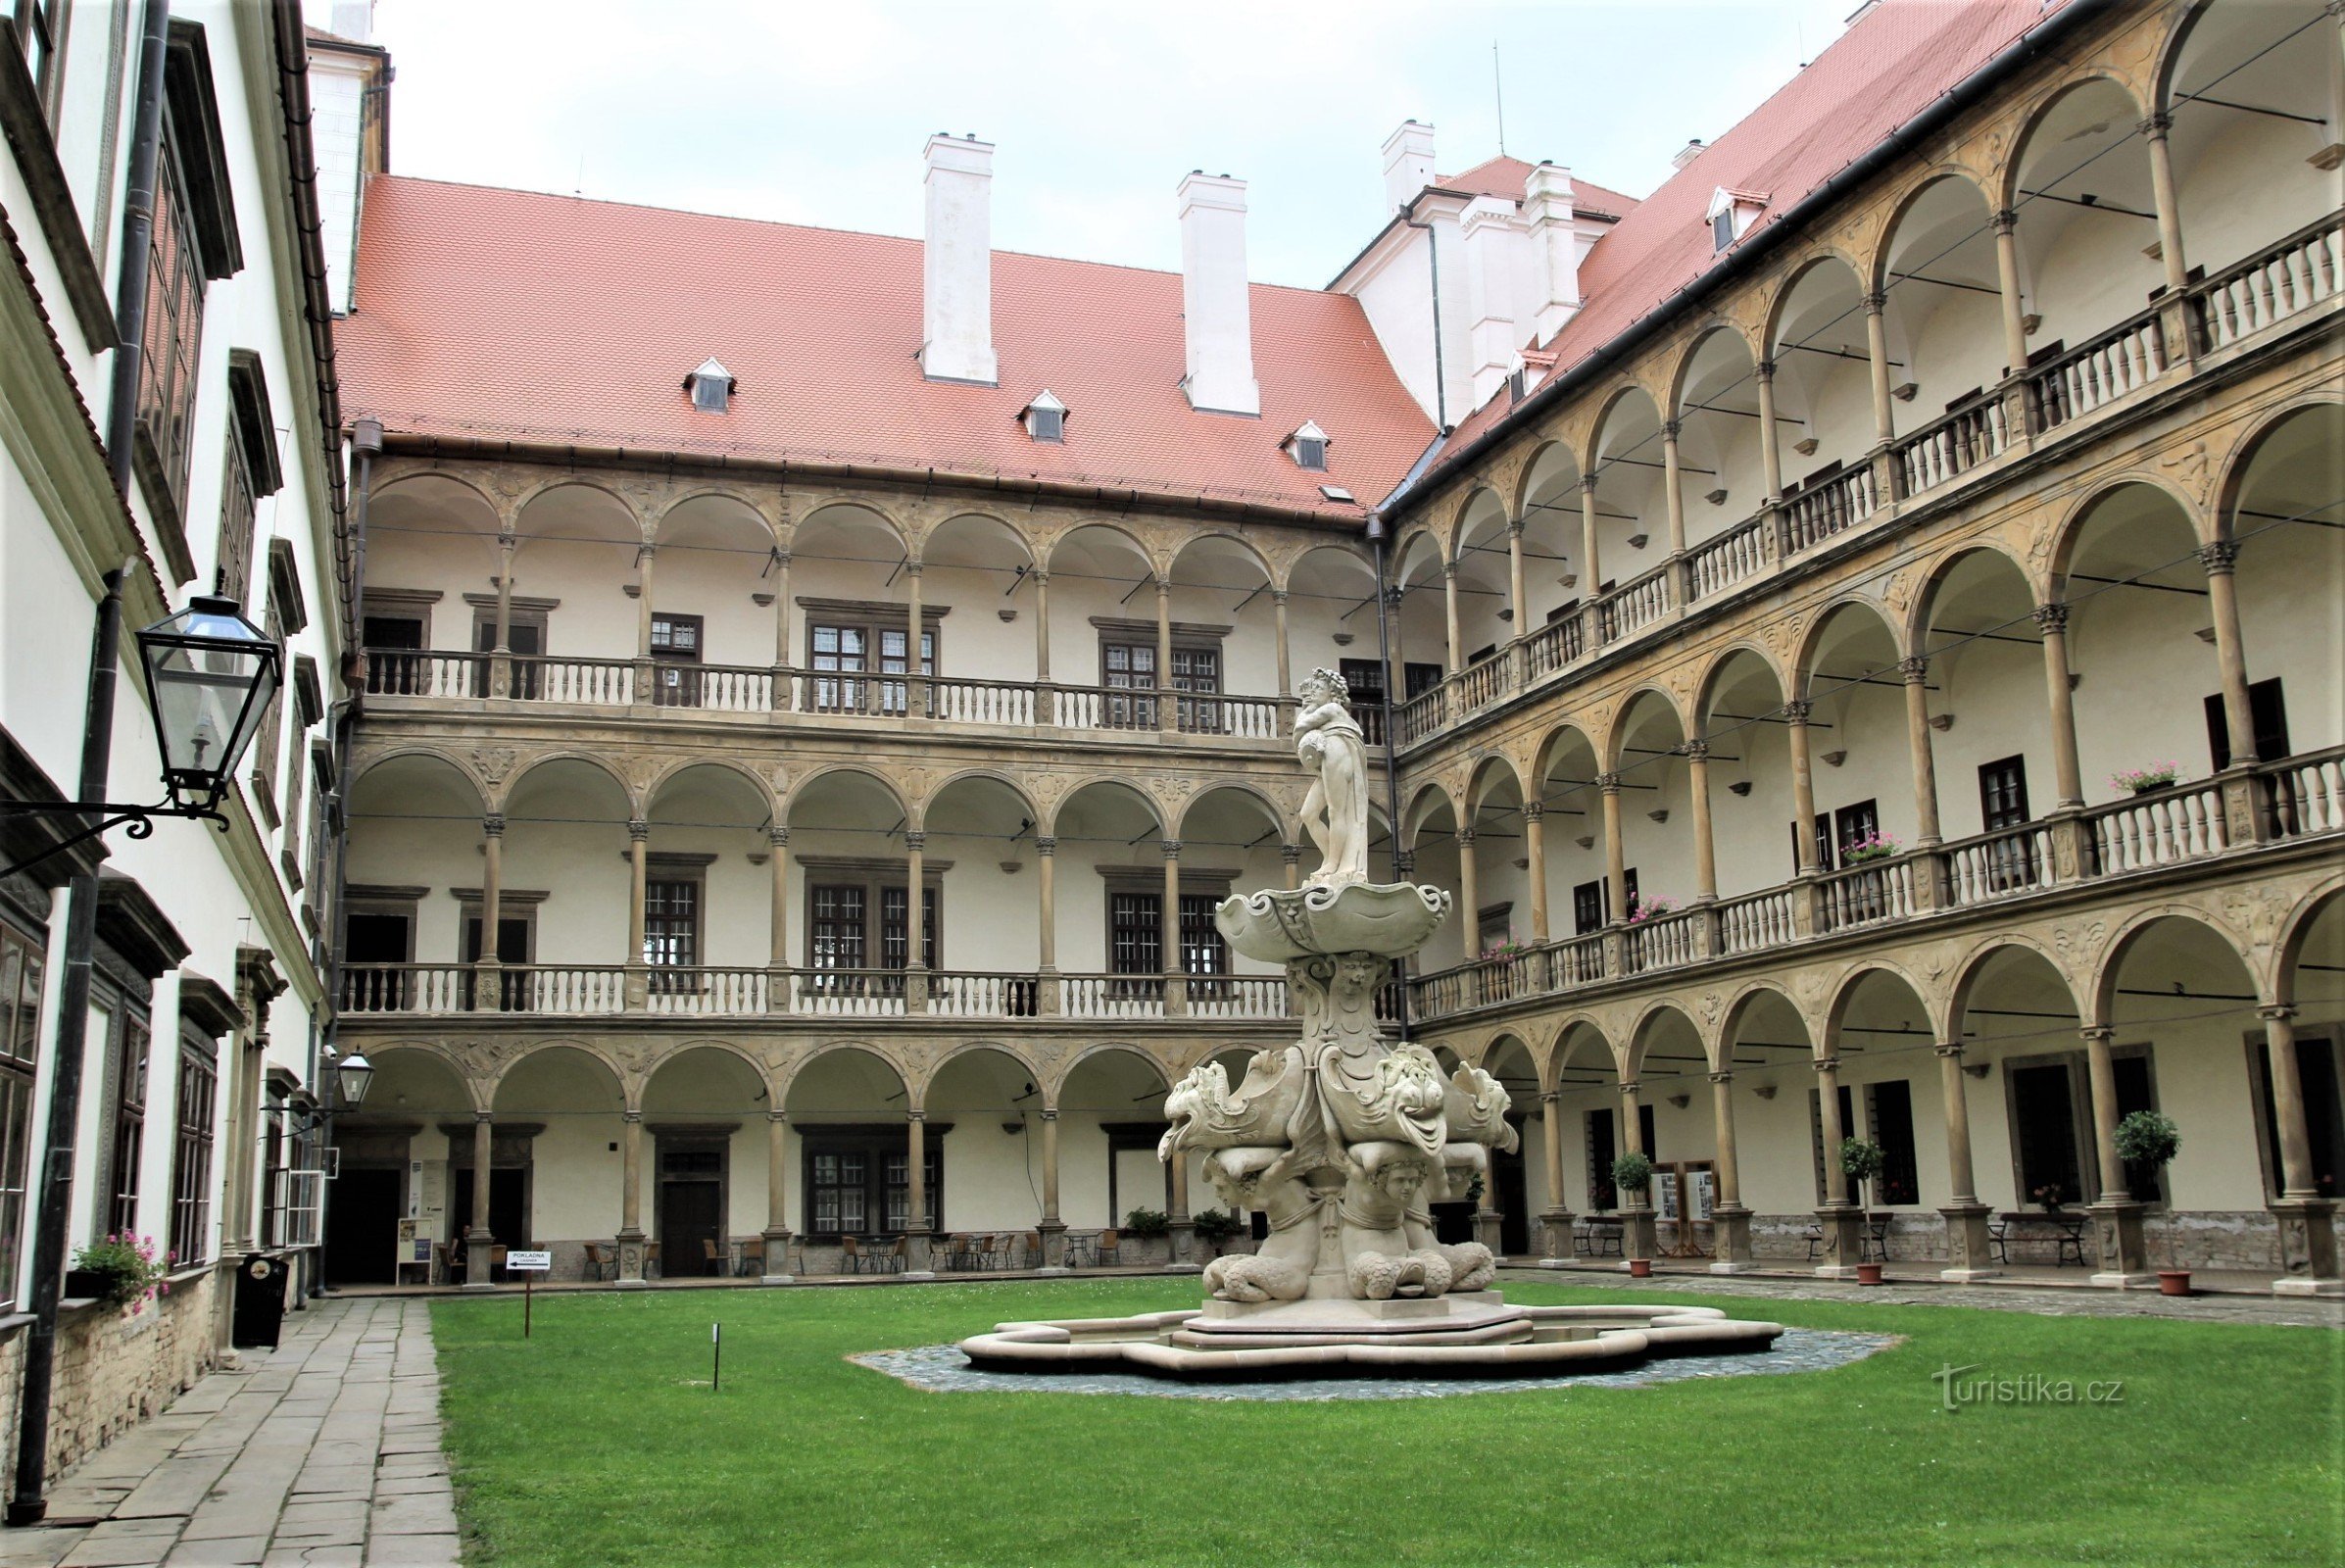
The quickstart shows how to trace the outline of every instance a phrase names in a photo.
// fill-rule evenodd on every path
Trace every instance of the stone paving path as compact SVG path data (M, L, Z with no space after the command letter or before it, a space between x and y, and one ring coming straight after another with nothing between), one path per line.
M239 1351L240 1367L207 1377L156 1417L66 1472L51 1489L50 1527L0 1531L0 1568L454 1568L460 1559L453 1491L441 1444L438 1376L424 1304L389 1299L332 1299L288 1316L279 1349Z
M1509 1267L1501 1270L1501 1282L1607 1286L1629 1291L1689 1292L1760 1299L1831 1301L1845 1304L1944 1305L2021 1311L2045 1315L2160 1317L2221 1323L2345 1328L2345 1299L2231 1295L2169 1298L2152 1290L2124 1291L2004 1285L1963 1287L1934 1283L1901 1283L1893 1276L1881 1287L1856 1287L1854 1283L1656 1269L1649 1280L1633 1280L1622 1270L1585 1267L1552 1270Z

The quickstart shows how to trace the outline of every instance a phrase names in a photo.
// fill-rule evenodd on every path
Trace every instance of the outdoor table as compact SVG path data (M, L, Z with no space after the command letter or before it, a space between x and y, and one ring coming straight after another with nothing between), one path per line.
M2046 1238L2027 1238L2049 1240L2055 1249L2055 1266L2065 1266L2073 1250L2077 1267L2089 1266L2083 1250L2087 1217L2083 1212L2063 1209L2052 1211L2003 1211L1998 1217L2006 1223L2005 1261L2011 1261L2009 1246L2024 1239L2017 1233L2020 1226L2047 1229L2053 1234Z

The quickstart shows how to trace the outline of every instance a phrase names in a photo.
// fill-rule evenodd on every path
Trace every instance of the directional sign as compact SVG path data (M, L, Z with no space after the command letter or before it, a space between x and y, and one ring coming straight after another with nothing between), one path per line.
M550 1250L510 1250L507 1254L505 1265L509 1272L546 1272L552 1269L552 1254Z

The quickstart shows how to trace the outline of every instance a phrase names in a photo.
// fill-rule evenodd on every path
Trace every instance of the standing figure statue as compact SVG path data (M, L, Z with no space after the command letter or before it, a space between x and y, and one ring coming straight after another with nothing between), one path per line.
M1350 710L1347 685L1340 674L1318 667L1300 683L1295 729L1298 758L1314 777L1301 809L1301 822L1321 853L1322 864L1307 880L1311 886L1340 887L1367 882L1368 798L1365 737Z

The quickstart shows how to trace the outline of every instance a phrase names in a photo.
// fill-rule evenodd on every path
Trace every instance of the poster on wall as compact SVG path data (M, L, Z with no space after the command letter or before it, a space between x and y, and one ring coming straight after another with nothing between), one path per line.
M1659 1216L1666 1221L1676 1221L1680 1216L1682 1172L1657 1171L1653 1180L1659 1195Z
M396 1261L399 1266L422 1266L428 1268L433 1260L433 1247L435 1238L421 1227L421 1222L415 1219L401 1219L397 1226L397 1254Z
M1697 1169L1690 1172L1693 1215L1697 1222L1708 1222L1712 1219L1715 1200L1715 1176L1711 1169Z

